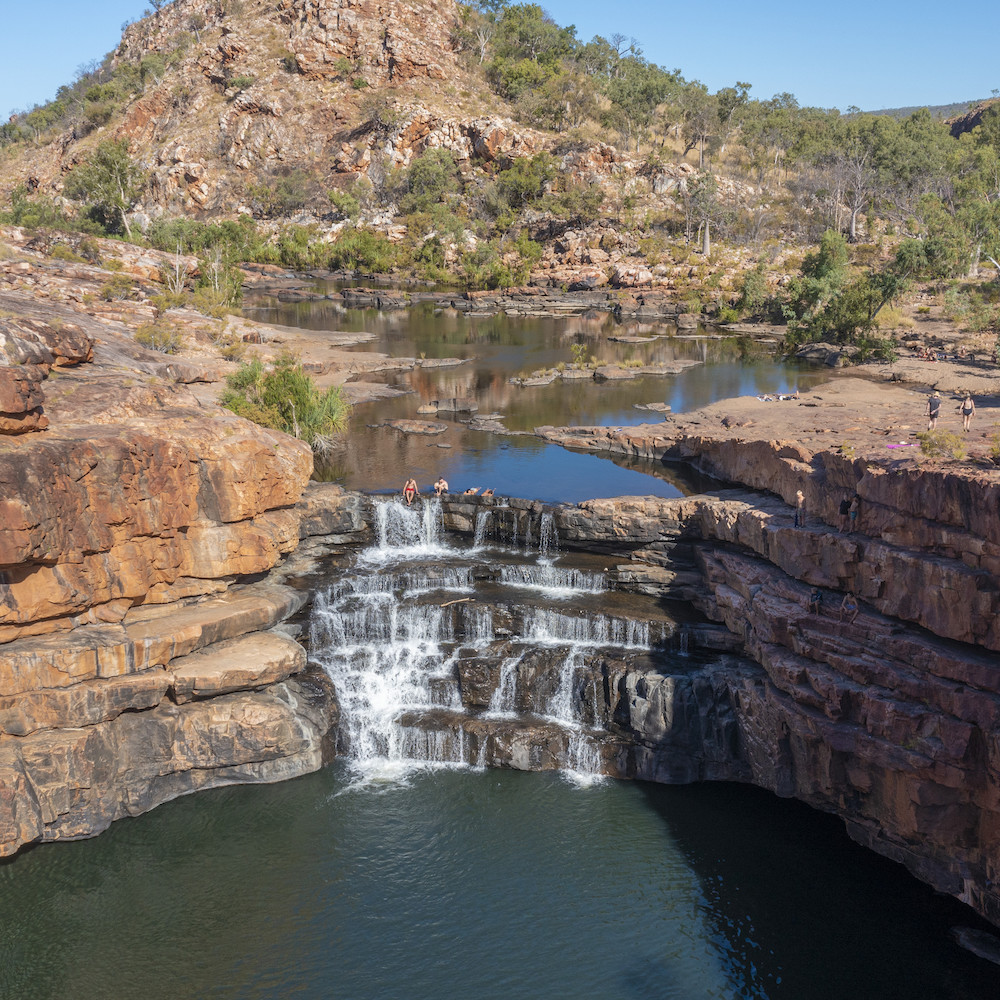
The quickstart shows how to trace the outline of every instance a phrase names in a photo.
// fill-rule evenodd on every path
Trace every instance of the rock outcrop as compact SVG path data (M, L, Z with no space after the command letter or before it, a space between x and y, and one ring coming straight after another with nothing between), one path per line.
M89 316L1 291L0 354L8 363L0 372L0 857L29 843L94 835L120 816L134 815L185 792L237 781L274 781L315 769L334 752L329 737L339 710L326 675L307 668L303 647L277 625L300 610L307 597L281 583L279 573L297 572L287 557L298 548L300 571L308 568L309 539L318 534L355 540L363 530L359 501L333 486L307 486L313 460L307 445L200 402L185 386L186 378Z
M724 482L745 484L760 493L725 492L673 501L644 498L590 501L555 513L563 542L627 554L636 562L666 569L661 592L684 596L730 630L759 670L741 668L715 689L721 713L736 720L738 732L724 776L752 782L842 816L852 837L903 864L926 882L963 900L1000 924L1000 706L998 566L1000 475L982 466L896 458L883 449L911 433L904 422L922 411L920 395L882 388L874 402L869 389L854 403L849 379L784 403L731 401L645 427L538 429L542 438L579 447L692 463ZM655 707L627 713L629 727L645 750L630 757L635 774L656 779L661 767ZM673 718L704 718L706 702L680 704L662 692L653 698L673 705ZM861 609L856 619L840 614L841 599L850 591ZM801 489L805 498L805 527L793 526L795 495ZM699 582L668 572L693 557ZM839 502L857 495L858 517L848 525ZM638 571L646 589L657 586L656 573ZM808 609L813 587L820 593L820 612ZM846 432L850 445L829 445ZM659 683L646 677L641 684L654 691ZM621 704L639 704L631 694Z

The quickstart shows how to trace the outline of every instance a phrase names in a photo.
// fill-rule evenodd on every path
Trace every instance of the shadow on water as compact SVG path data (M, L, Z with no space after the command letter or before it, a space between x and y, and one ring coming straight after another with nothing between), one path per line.
M641 784L647 803L662 819L672 841L700 884L700 908L736 996L820 1000L842 1000L849 997L909 1000L968 1000L996 992L1000 969L960 948L949 935L952 926L963 925L994 931L967 907L911 878L904 868L850 841L841 820L750 786L709 783L687 786Z
M909 880L902 870L849 843L837 821L749 788L725 785L672 788L615 781L580 789L555 774L434 769L380 785L354 786L343 762L286 784L221 789L174 801L134 820L122 820L96 840L45 846L0 867L0 996L6 999L247 1000L475 997L479 1000L564 997L579 1000L842 1000L846 998L976 1000L996 997L996 968L956 948L946 936L951 922L973 923L967 910Z

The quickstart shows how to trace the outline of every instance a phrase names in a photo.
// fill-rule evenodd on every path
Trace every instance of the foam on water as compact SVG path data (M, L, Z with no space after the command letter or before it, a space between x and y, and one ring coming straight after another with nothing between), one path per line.
M501 605L505 629L498 634L493 604L476 603L476 579L493 580L514 594L530 589L546 599L561 600L579 594L599 594L608 588L604 575L553 565L558 543L554 520L548 513L538 522L538 547L530 562L495 569L465 562L490 541L505 537L516 543L516 519L502 507L479 512L473 550L454 548L445 541L440 501L424 500L415 508L392 499L375 503L375 542L358 556L355 566L314 599L311 632L311 653L333 679L341 709L339 743L363 783L396 782L427 766L484 766L487 740L481 733L470 738L465 721L472 718L463 704L458 678L459 657L499 657L499 679L483 718L517 720L519 669L533 649L552 649L543 661L559 675L529 694L549 690L544 703L530 706L536 714L566 733L566 770L579 776L599 773L602 765L599 739L581 723L580 710L599 718L595 681L588 677L586 657L594 649L649 650L650 623L596 613L571 614L542 607ZM503 657L501 641L514 649Z

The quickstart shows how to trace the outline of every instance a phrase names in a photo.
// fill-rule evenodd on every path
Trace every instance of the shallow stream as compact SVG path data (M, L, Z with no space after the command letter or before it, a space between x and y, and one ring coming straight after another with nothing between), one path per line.
M474 399L480 416L499 413L507 430L526 432L543 425L630 425L663 420L659 413L636 408L636 404L665 403L675 412L687 412L715 401L741 395L783 394L827 380L824 369L782 363L773 358L774 347L701 330L679 334L673 325L635 322L618 323L606 313L561 318L473 316L423 303L410 309L387 312L347 309L331 300L287 304L263 295L247 299L246 315L257 320L315 331L367 332L375 339L353 350L419 359L459 358L466 362L456 367L427 367L366 377L405 390L407 394L355 406L347 448L319 467L318 475L359 490L398 490L411 474L424 491L442 474L454 490L493 488L498 494L567 502L622 495L678 496L698 490L698 481L682 469L639 460L622 461L571 451L530 436L512 436L470 430L467 414L442 413L418 418L444 422L448 430L436 436L414 435L375 425L391 419L416 418L420 403L457 397ZM521 387L508 380L573 362L574 344L603 363L701 361L677 375L647 376L628 381L558 380L549 385Z

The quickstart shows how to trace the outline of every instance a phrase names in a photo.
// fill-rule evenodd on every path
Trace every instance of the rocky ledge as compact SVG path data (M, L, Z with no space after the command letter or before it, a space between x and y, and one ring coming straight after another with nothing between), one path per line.
M313 459L307 446L198 401L171 366L93 316L15 293L0 293L0 772L0 856L12 854L25 844L94 835L119 816L134 815L185 792L237 781L275 781L318 768L333 752L327 738L338 718L330 680L307 666L303 649L280 623L301 608L305 597L280 581L306 565L309 536L354 540L363 530L358 501L334 487L307 487Z

